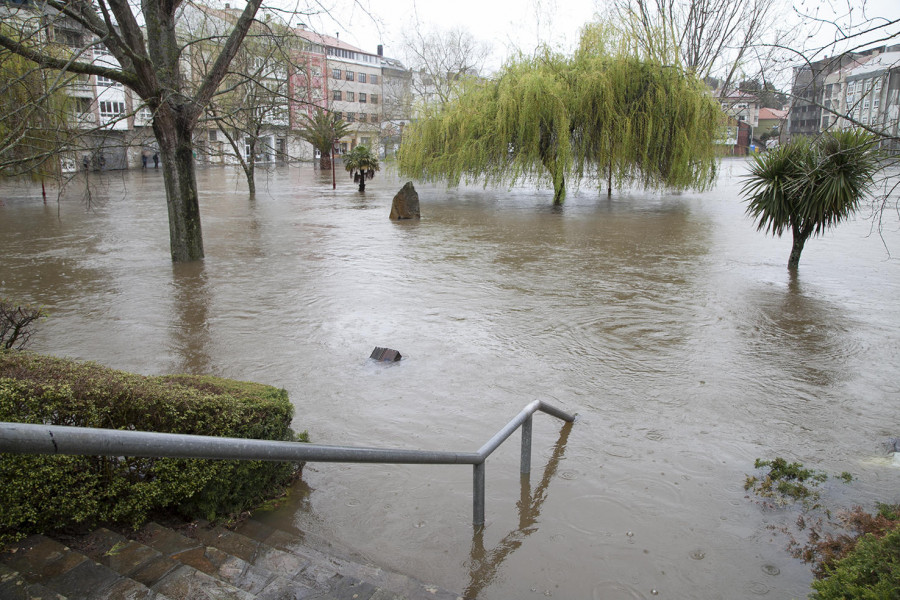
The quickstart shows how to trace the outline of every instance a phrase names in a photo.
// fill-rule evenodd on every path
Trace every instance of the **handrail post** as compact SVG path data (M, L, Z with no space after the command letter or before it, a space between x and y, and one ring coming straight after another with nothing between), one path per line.
M522 423L521 430L521 461L520 474L526 474L530 473L531 463L532 428L532 416L530 416Z
M485 462L481 462L473 465L473 526L483 526L485 518Z

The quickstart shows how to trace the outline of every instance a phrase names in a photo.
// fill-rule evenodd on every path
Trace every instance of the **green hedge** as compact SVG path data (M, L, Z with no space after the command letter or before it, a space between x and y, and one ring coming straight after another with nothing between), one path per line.
M817 600L897 600L900 596L900 528L895 528L879 538L871 534L865 534L859 538L853 550L845 557L837 561L833 567L826 568L825 578L813 582L812 586L815 591L809 598Z
M245 510L280 492L299 471L299 464L254 461L227 461L184 459L0 454L0 541L30 533L58 530L79 530L102 523L117 523L137 527L157 512L174 512L187 517L215 518ZM0 352L0 421L137 430L287 441L301 439L289 428L294 411L285 391L269 386L205 376L182 375L150 377L114 370L99 365L22 352Z

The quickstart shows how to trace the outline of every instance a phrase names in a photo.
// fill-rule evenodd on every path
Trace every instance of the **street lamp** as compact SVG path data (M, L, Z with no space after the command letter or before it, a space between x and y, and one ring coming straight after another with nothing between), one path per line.
M331 162L332 172L333 186L333 190L336 190L335 164L335 145L339 142L338 138L334 138L332 141L331 150Z

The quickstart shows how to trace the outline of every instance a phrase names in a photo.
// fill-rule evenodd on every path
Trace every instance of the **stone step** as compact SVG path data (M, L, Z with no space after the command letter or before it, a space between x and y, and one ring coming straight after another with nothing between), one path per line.
M142 530L142 539L150 546L161 553L248 592L259 598L304 598L313 594L314 588L301 581L294 580L280 572L270 569L271 562L259 561L259 565L240 556L229 553L227 547L218 547L195 538L189 537L170 529L151 523Z
M77 551L46 536L35 535L5 549L0 555L0 600L120 600L463 600L459 596L399 574L386 571L309 534L294 535L250 519L240 524L236 531L204 523L187 528L182 533L152 522L130 537L102 528L72 541Z
M198 531L205 529L227 537L228 533L239 535L259 543L260 547L290 554L310 563L308 570L315 569L318 573L326 575L332 571L346 578L371 584L383 594L392 593L383 597L390 598L403 598L407 600L462 600L460 595L444 590L437 586L421 582L401 574L385 570L319 537L307 532L297 535L275 528L251 518L242 522L231 531L220 528L198 527Z
M66 600L65 596L59 594L50 590L39 584L29 584L18 572L11 569L5 565L0 564L0 599L5 600Z
M136 581L122 576L111 569L92 560L85 555L43 535L33 535L18 543L8 546L0 556L0 562L37 590L48 598L50 591L70 600L90 600L98 598L107 598L111 600L168 600L163 596Z
M98 562L121 574L165 595L172 600L208 599L223 600L251 600L257 596L251 591L242 589L226 579L218 576L214 569L209 569L208 564L202 565L212 572L198 568L197 551L199 544L193 543L191 548L170 553L143 542L158 535L159 531L178 533L151 523L152 529L143 529L140 533L141 541L129 539L117 533L101 528L83 538L84 551L89 554Z

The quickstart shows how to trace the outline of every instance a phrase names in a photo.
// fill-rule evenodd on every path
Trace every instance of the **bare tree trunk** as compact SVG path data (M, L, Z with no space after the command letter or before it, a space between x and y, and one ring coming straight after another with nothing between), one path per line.
M325 170L331 170L331 163L330 150L323 152L320 148L320 169Z
M153 120L153 128L158 144L166 190L169 221L171 258L175 262L184 262L204 259L201 224L193 148L191 126L172 115L171 111L159 110Z

